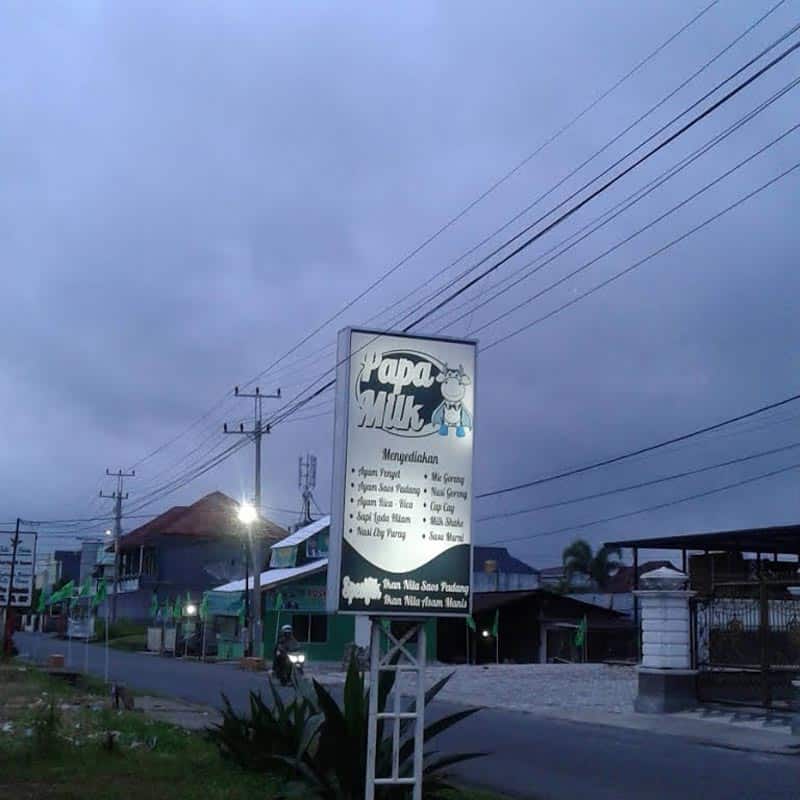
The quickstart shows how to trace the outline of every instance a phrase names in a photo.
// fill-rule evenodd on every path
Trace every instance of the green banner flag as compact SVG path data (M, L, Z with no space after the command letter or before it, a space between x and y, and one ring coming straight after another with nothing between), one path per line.
M198 613L201 620L205 622L208 616L208 596L207 592L203 592L202 599L199 608Z
M467 627L474 632L476 631L476 624L474 619L472 615L468 615L465 620Z
M47 606L49 602L49 598L46 594L44 588L40 592L37 607L37 613L45 613Z
M284 603L282 592L278 591L275 598L275 610L279 610L283 608L283 601Z
M183 615L183 610L181 601L179 595L175 600L174 606L172 610L172 614L175 619L180 619Z
M497 637L499 632L499 607L496 611L494 621L491 630L491 634L493 637Z
M97 583L97 584L92 603L95 608L107 599L107 586L105 578L100 578Z
M90 576L87 576L80 588L78 596L82 598L92 596L93 592L92 585L92 580Z
M51 603L58 603L71 599L74 589L74 582L71 580L62 587L62 588L56 591L51 597Z
M245 618L246 602L245 598L243 597L240 607L239 611L238 616L239 625L243 627L245 624L246 620Z
M151 596L151 600L149 609L149 613L152 618L157 617L159 610L159 601L157 593L153 592Z
M577 628L575 636L575 645L578 647L582 647L585 643L587 631L587 618L588 617L584 616Z

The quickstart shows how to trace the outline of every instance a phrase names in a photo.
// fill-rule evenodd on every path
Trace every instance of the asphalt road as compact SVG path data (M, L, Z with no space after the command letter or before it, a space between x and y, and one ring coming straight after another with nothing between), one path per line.
M491 756L461 766L457 773L470 784L483 785L516 797L543 800L716 800L798 800L800 796L800 756L783 756L737 751L701 744L670 735L541 718L534 715L502 711L483 710L436 739L441 751L491 751ZM140 691L149 691L207 705L219 706L221 691L226 693L235 707L244 707L250 689L265 688L264 675L244 673L233 665L213 665L110 650L109 655L110 677ZM15 640L20 650L39 660L52 651L66 653L67 643L32 634L17 634ZM89 646L89 672L102 677L104 666L103 647ZM85 646L72 643L72 667L83 670ZM455 710L450 704L434 703L434 714Z

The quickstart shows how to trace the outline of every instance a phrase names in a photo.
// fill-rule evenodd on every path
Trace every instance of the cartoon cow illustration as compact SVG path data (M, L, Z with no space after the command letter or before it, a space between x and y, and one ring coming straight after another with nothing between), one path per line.
M456 427L456 437L465 437L465 429L473 429L473 423L472 416L463 403L467 385L471 383L470 379L464 372L463 366L459 365L458 369L449 368L446 363L436 379L441 385L443 401L434 411L431 420L434 425L439 424L438 433L443 436L447 436L451 427Z

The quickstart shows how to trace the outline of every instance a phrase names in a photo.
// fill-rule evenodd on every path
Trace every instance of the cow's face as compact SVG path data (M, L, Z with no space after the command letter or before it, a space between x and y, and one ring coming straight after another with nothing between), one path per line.
M443 371L437 376L437 380L441 385L442 397L449 402L457 402L463 400L466 390L466 386L470 384L470 378L464 374L462 365L457 369L448 368L445 364Z

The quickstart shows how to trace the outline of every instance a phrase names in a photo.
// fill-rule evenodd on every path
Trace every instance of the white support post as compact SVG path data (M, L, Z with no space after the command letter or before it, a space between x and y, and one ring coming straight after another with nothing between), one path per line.
M104 681L107 685L109 681L109 608L110 604L107 596L105 602L105 637L104 660Z
M414 621L409 630L401 637L397 638L390 631L384 630L378 619L372 618L371 623L369 709L367 751L366 785L365 800L374 800L376 785L400 785L413 787L412 800L422 800L425 688L426 642L425 621ZM392 751L390 775L376 775L376 760L379 743L377 739L377 724L379 718L391 723ZM378 690L381 672L391 671L395 673L393 710L378 710ZM400 754L405 728L404 723L414 722L413 733L414 748L411 775L401 773ZM412 707L406 710L402 708L402 688L399 679L404 673L416 678L415 700ZM383 635L388 641L387 652L382 655L380 651ZM410 642L416 642L416 653L409 649Z
M379 676L379 671L381 632L380 620L372 619L371 624L370 649L370 674L368 724L367 757L366 786L365 796L366 800L374 800L375 794L375 773L377 746L377 708L378 694L377 687Z

